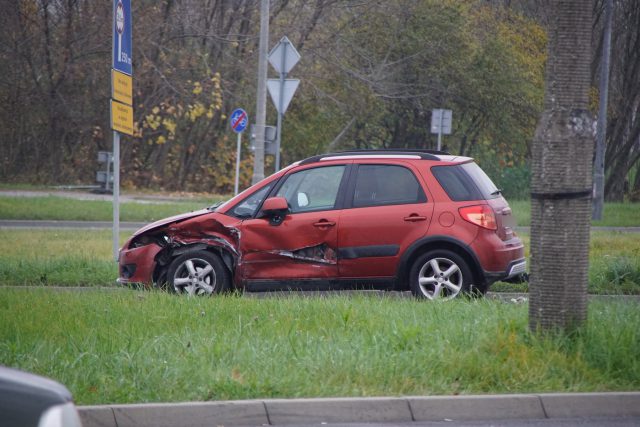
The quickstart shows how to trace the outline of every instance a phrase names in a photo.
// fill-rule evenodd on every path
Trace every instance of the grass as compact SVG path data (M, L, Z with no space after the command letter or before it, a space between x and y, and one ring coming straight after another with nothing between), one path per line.
M442 304L364 296L309 298L298 297L258 299L232 297L189 299L153 292L118 291L58 292L32 289L0 289L0 363L49 376L66 384L79 404L221 400L232 399L401 395L449 395L453 394L636 390L640 387L640 359L630 356L640 354L640 312L636 303L614 302L590 304L588 327L572 339L536 336L527 332L527 307L493 301L455 301Z
M78 200L53 196L41 197L10 197L0 196L0 219L59 220L96 221L111 221L113 212L112 202L99 200ZM131 221L148 222L179 214L196 210L209 206L223 198L219 196L207 202L200 200L184 202L151 203L131 202L125 202L120 205L120 221Z
M640 295L640 235L635 233L627 233L616 231L597 231L591 233L590 248L590 261L588 293L593 294L627 294ZM491 290L495 292L528 292L528 283L516 284L499 282L492 285ZM529 259L529 246L530 238L529 233L520 232L519 235L525 243L525 255Z
M16 230L0 229L0 285L30 285L85 286L106 286L113 285L117 276L117 268L112 255L111 230ZM121 245L130 233L122 232L120 238Z
M110 221L112 217L112 203L108 201L80 200L52 196L42 197L22 197L0 196L0 219L65 220ZM199 196L181 201L161 203L125 202L121 204L121 221L153 221L166 217L203 208L229 197L213 195L209 198ZM640 226L640 203L605 203L604 220L592 222L596 226L617 226L621 227ZM519 226L530 226L530 201L513 200L509 202Z
M69 286L113 286L117 274L117 269L111 253L111 230L18 230L0 229L0 284L19 286L26 285L35 286L46 285ZM592 232L590 262L590 277L589 292L599 294L640 294L640 239L637 234L614 232ZM497 283L492 286L491 291L528 291L527 284L517 284ZM520 233L528 249L529 237L528 233ZM131 233L122 232L120 238L121 245Z
M593 226L630 227L636 227L640 226L640 203L605 203L603 215L603 220L599 221L592 221ZM530 201L516 200L508 201L519 226L530 226L531 222Z

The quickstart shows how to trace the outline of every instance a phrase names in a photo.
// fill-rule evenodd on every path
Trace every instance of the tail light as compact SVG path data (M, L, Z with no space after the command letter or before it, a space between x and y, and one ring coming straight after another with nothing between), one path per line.
M459 212L462 218L467 221L478 226L491 230L497 230L497 225L495 215L493 209L487 205L473 205L475 206L470 206L459 208Z

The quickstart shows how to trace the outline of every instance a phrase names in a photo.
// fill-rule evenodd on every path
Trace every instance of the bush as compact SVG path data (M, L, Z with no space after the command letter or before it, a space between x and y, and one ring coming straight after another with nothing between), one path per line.
M629 294L636 294L640 293L640 261L627 257L617 257L606 263L598 269L592 275L589 288L591 293L606 293Z

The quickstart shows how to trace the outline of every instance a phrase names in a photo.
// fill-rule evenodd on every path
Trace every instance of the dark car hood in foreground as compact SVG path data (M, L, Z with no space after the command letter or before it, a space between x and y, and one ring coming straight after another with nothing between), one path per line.
M0 413L2 417L2 425L10 425L21 426L38 425L41 414L50 407L66 403L72 401L72 395L66 387L55 381L36 375L0 366Z
M136 236L153 229L173 223L182 221L199 216L201 216L213 212L207 208L187 213L181 214L163 219L157 221L147 225L143 227L136 231L133 235Z

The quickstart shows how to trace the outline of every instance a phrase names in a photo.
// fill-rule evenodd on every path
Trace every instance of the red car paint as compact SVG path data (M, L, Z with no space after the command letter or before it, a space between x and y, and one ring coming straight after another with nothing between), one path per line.
M215 209L207 209L161 220L140 229L124 244L119 257L121 283L142 283L149 286L175 280L166 276L169 266L180 255L197 250L209 251L222 260L234 287L255 290L286 288L316 289L330 287L379 287L387 289L410 289L409 276L413 265L424 253L441 251L445 255L453 252L467 266L473 277L465 279L466 291L470 282L483 293L493 281L521 273L524 268L524 247L513 231L515 223L507 203L497 190L488 195L493 185L469 158L416 150L412 151L372 151L330 154L314 157L294 164L262 181ZM490 230L463 219L460 208L483 205L495 215L496 229ZM280 197L286 197L290 208L285 211ZM470 199L463 191L485 196ZM266 213L261 208L267 198L270 207Z

